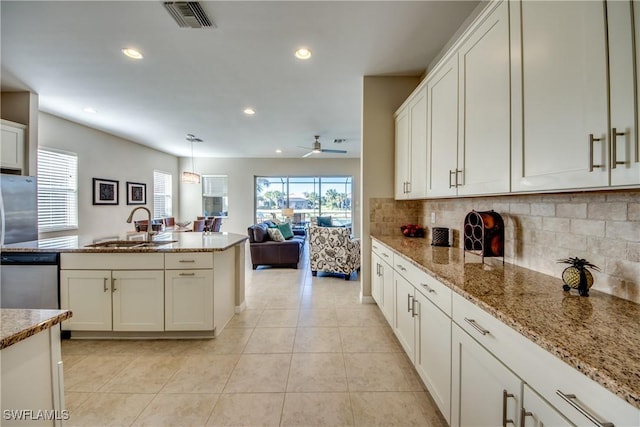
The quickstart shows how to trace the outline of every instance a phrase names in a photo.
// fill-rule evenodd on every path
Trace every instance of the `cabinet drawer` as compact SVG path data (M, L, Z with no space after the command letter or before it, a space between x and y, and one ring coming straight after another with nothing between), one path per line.
M62 253L60 259L61 269L82 270L137 270L164 269L164 255L161 253L143 253L145 254L134 253Z
M381 257L382 260L390 264L393 262L393 251L387 247L376 240L372 238L372 251Z
M213 254L210 252L185 252L183 253L165 253L165 269L213 269Z
M414 283L415 288L428 299L449 316L451 318L452 298L452 291L451 289L428 274L424 272L420 272L421 274L420 280Z
M506 359L508 351L513 350L514 344L514 339L527 339L482 309L455 292L452 299L452 319L456 323L472 337L498 358L502 360L507 366L510 366Z

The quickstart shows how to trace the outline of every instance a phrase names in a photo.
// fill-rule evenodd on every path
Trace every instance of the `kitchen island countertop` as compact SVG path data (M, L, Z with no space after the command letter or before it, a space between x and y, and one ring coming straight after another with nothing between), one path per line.
M120 236L103 237L98 239L92 236L80 236L76 235L41 239L33 241L12 244L3 246L1 251L10 252L60 252L113 253L134 252L138 253L159 252L205 252L224 251L247 240L249 236L224 232L215 232L207 234L200 232L164 232L154 236L153 240L157 245L141 247L92 247L86 246L102 241L114 240L121 241L139 241L143 243L145 233L131 233Z
M61 322L72 317L72 312L68 310L25 309L0 309L0 350L8 347L42 331L48 329Z
M581 297L576 294L563 292L561 279L507 263L503 264L493 259L489 265L479 263L479 257L468 254L465 261L463 252L460 248L432 247L426 239L412 239L401 237L372 235L372 237L402 255L419 268L565 362L634 406L640 409L640 305L633 302L591 289L589 297Z

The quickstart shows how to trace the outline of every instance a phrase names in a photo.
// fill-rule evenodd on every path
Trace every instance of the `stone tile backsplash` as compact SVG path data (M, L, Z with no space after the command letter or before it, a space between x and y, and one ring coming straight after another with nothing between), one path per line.
M394 235L400 233L399 225L417 222L427 227L429 231L434 227L447 227L453 229L453 246L460 247L462 225L465 215L472 210L493 210L501 214L505 223L505 261L558 277L566 265L557 263L556 259L576 256L585 258L601 268L601 272L594 272L595 282L594 289L640 303L640 190L609 191L551 194L518 195L413 201L396 201L392 199L371 199L370 224L371 232L383 235ZM435 212L435 224L430 221Z

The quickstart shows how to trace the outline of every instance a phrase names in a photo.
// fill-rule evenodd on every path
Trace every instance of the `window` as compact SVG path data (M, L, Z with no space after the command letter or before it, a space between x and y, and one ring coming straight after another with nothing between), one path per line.
M228 216L228 177L225 175L203 175L202 178L203 216Z
M275 218L282 221L290 219L295 223L308 223L312 217L323 216L331 216L333 224L350 226L352 219L351 205L353 178L349 176L328 177L320 176L312 177L255 177L255 213L257 222ZM283 211L284 207L293 209L293 217L286 218Z
M40 232L46 232L76 229L78 225L78 184L77 173L78 165L76 153L67 153L39 147L38 152L37 178L38 198L38 227Z
M172 217L172 178L171 174L162 171L154 170L154 183L153 214L154 218Z

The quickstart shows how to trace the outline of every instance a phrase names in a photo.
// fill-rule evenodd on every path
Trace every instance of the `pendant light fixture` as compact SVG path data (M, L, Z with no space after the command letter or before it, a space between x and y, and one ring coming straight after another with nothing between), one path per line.
M191 143L191 156L192 170L191 172L185 171L182 174L182 179L181 179L183 183L187 183L200 184L200 175L195 172L194 162L193 145L194 142L202 142L202 139L196 137L192 134L187 134L186 140Z

